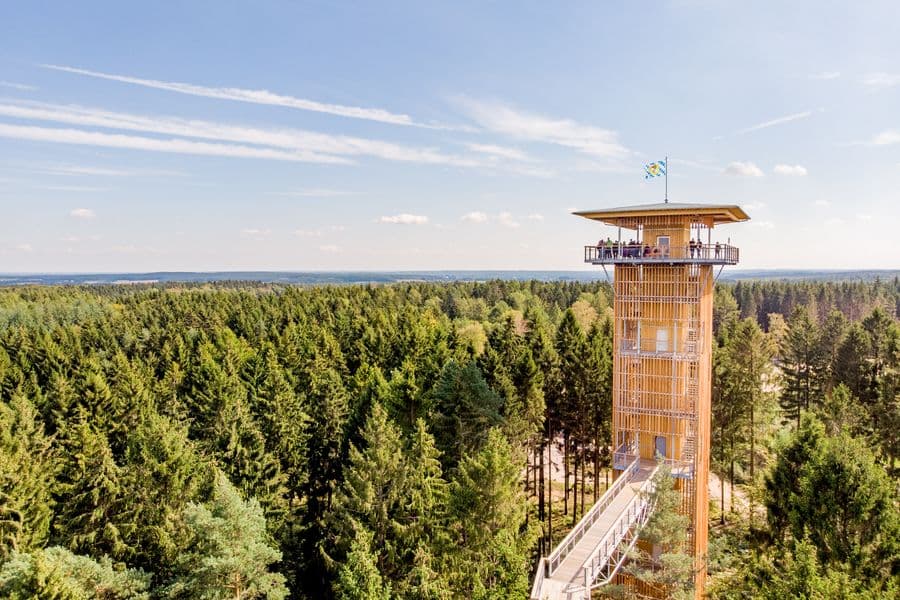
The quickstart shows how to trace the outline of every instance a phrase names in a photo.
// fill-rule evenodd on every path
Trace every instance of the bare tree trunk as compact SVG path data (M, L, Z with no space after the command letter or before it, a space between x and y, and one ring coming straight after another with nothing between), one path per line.
M724 476L720 476L720 496L721 494L720 510L721 514L720 519L720 523L725 526L725 508L724 504L725 500L724 483Z
M576 522L578 511L578 476L579 458L577 450L577 447L573 448L574 460L573 480L572 497L572 521L573 527Z
M569 460L568 456L569 450L569 440L568 433L564 433L563 437L564 445L563 468L564 466L564 509L563 514L568 516L569 478Z
M599 478L600 452L600 437L598 431L595 435L594 462L594 470L593 477L594 481L593 504L598 500Z

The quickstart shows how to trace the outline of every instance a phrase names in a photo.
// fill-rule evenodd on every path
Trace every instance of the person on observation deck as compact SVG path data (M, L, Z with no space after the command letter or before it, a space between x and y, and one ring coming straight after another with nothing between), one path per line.
M717 259L720 257L721 245L719 242L716 242L715 247L715 258Z
M689 244L690 257L693 259L695 254L696 247L696 243L694 239L692 238L691 237Z

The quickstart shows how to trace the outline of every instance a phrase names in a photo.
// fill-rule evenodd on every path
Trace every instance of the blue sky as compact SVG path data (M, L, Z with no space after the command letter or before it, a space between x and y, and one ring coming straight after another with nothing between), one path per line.
M259 2L112 3L6 2L0 19L0 272L276 269L281 270L390 269L583 269L581 247L608 233L602 226L569 215L570 210L661 201L664 182L642 179L642 164L669 155L671 201L741 204L754 220L715 231L741 247L743 268L898 268L900 262L900 44L898 3L753 3L694 1L636 3L388 2L381 3Z

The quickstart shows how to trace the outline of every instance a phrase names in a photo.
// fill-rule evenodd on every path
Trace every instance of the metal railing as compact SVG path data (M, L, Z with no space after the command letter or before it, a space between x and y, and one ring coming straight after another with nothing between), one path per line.
M547 558L542 556L538 562L534 577L534 581L529 598L532 600L543 600L542 595L544 581L548 567L548 562Z
M710 245L666 246L654 246L646 244L631 244L614 242L610 245L584 246L584 259L586 263L599 264L661 262L669 262L711 264L725 264L732 265L737 264L739 257L739 248L730 245L719 243Z
M633 461L581 519L578 523L567 535L547 558L547 575L552 575L566 557L577 544L588 530L597 520L614 499L621 489L631 480L639 465L639 458L636 457Z
M588 590L609 583L623 563L636 542L640 530L647 521L653 509L649 496L655 487L654 478L657 469L655 469L641 486L638 492L616 519L613 525L582 566L584 590Z

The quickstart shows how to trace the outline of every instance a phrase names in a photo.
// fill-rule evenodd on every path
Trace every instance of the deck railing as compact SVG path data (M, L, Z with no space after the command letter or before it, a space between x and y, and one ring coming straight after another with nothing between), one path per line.
M739 257L739 248L730 245L719 243L710 245L676 246L654 246L643 244L614 243L610 244L584 246L584 262L594 264L616 264L666 262L709 264L725 264L732 265L737 264Z
M640 459L636 457L624 471L559 544L550 555L547 560L547 575L552 575L573 548L574 549L585 533L597 520L603 512L615 498L619 492L632 478L638 469Z

